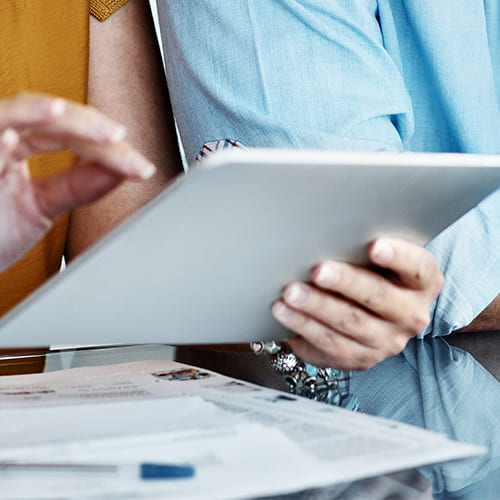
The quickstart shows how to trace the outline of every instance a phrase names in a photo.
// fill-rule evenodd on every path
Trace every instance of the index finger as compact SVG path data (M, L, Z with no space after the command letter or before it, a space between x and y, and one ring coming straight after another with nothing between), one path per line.
M413 289L418 290L430 289L433 293L437 294L442 286L443 276L438 268L436 260L432 253L423 247L414 243L400 239L392 238L382 238L371 241L368 246L367 251L369 259L378 266L392 271L397 275L401 283Z
M84 141L100 143L115 143L124 139L126 135L126 130L124 126L107 117L102 113L91 107L60 98L30 93L22 93L14 96L0 99L0 129L12 128L27 135L42 136L50 139L55 144L68 137Z
M20 129L47 124L56 119L64 113L66 106L64 99L29 93L22 93L9 97L0 98L0 130L9 128Z
M126 135L126 130L124 126L116 122L97 110L89 106L83 105L73 102L65 101L65 109L57 118L34 128L30 132L35 135L44 136L47 138L52 138L57 142L58 137L59 139L72 138L73 140L86 141L96 143L116 143L122 141Z

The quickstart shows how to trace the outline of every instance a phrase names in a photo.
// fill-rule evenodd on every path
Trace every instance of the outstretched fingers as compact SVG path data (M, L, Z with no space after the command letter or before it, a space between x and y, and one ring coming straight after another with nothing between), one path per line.
M4 138L4 145L0 144L0 153L11 154L17 162L23 160L37 152L70 149L84 159L98 163L119 175L123 175L136 180L147 179L154 174L155 168L147 159L128 143L124 141L127 129L93 108L59 98L55 98L38 94L24 93L0 100L0 130L7 134ZM19 134L21 140L17 144L13 152L5 141L11 141L13 132Z
M44 147L57 149L68 140L77 140L99 144L116 143L124 140L126 136L126 128L122 125L109 118L90 106L86 106L73 102L63 100L64 108L57 118L27 130L26 137L32 144L34 148L41 149Z
M13 96L0 99L0 131L9 128L13 128L17 130L21 130L30 127L45 125L63 115L66 109L66 102L64 99L29 93L21 93Z
M121 142L114 144L103 145L99 144L87 144L76 141L68 141L69 148L76 153L85 161L95 163L100 165L111 172L137 181L147 179L153 176L156 172L156 168L149 160L130 144L126 142Z
M0 131L10 127L21 133L37 133L56 138L58 136L64 137L68 135L88 141L101 143L118 142L125 138L126 130L124 126L119 124L91 107L57 97L52 97L40 94L28 93L22 93L9 97L0 99Z
M116 187L124 180L124 176L93 162L84 162L77 167L56 175L33 180L34 195L40 214L52 220L64 213L84 204L90 203L98 199Z

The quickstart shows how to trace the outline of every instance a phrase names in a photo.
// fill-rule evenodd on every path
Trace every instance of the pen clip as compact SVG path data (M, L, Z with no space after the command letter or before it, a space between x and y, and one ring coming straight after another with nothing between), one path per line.
M40 472L83 473L116 473L134 470L138 474L138 478L145 480L155 480L185 478L193 477L195 473L194 467L186 464L173 464L144 462L136 465L122 464L71 463L39 462L0 461L0 472L18 471L21 472Z

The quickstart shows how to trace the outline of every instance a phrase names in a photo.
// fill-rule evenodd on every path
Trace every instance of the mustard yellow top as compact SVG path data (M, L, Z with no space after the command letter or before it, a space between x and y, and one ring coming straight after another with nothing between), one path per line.
M90 0L90 4L81 0L8 1L2 0L0 6L0 97L26 91L49 93L80 102L85 102L87 94L89 45L89 13L92 5L93 12L103 18L124 4L126 0ZM0 315L5 313L59 270L66 240L69 216L60 217L39 244L20 260L0 275ZM34 177L48 175L70 168L75 162L75 156L68 152L35 155L30 161L31 172Z
M90 13L100 21L102 22L127 2L127 0L90 0Z

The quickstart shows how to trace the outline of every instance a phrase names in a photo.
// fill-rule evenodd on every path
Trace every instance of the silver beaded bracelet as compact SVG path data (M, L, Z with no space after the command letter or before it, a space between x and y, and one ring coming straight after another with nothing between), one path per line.
M287 345L282 345L275 341L260 341L250 343L253 352L257 355L266 354L270 356L270 362L275 372L285 377L290 393L355 411L359 410L358 398L350 393L350 372L331 368L320 368L305 362L297 356L293 352Z

